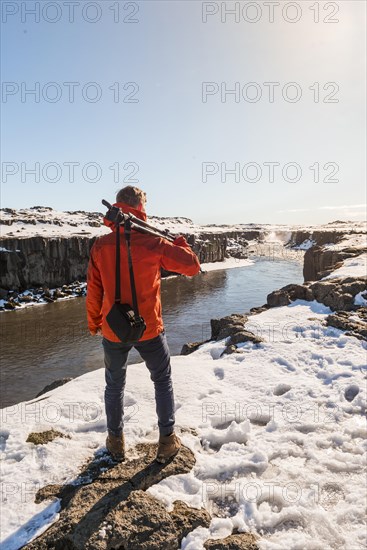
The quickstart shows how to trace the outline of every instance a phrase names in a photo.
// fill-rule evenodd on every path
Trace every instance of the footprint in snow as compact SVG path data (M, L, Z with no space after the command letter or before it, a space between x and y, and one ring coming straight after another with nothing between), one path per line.
M291 389L291 386L287 384L278 384L273 391L273 394L276 396L281 396L287 392Z
M358 395L360 390L359 389L358 385L354 384L350 385L345 389L344 395L345 399L349 402L352 402L357 395Z
M312 424L303 424L299 425L296 425L295 428L298 431L304 434L306 434L314 432L317 430L317 426Z
M282 357L277 357L272 359L272 362L274 362L285 368L287 371L291 372L295 372L296 370L295 366L293 365L288 361Z
M206 398L214 394L218 394L222 393L222 390L218 389L211 389L206 393L201 393L198 395L198 399L201 400Z
M223 380L224 378L224 369L219 367L214 369L214 373L217 379L219 380Z
M1 452L5 451L6 443L10 433L8 430L2 430L0 433L0 450Z

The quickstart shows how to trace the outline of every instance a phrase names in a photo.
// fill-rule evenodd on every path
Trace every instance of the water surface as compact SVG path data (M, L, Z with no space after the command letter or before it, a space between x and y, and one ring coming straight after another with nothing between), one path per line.
M0 314L1 348L0 380L1 384L1 408L17 403L34 398L41 389L58 378L78 376L103 366L103 357L101 337L90 337L86 323L85 298L77 298L55 303L35 306L12 312ZM233 313L244 313L252 307L264 304L268 293L289 283L302 283L302 262L277 259L273 260L259 258L253 265L231 269L212 271L192 278L174 277L162 281L162 299L165 328L172 355L179 354L184 343L207 339L210 335L210 318L217 318ZM140 362L140 356L133 349L128 362Z

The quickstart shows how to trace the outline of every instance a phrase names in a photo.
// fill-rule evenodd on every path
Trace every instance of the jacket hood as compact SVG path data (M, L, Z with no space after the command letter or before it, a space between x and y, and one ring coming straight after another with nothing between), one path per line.
M147 217L146 213L143 211L126 204L122 202L117 202L112 205L121 209L126 214L130 213L136 217L144 221L146 221ZM113 231L115 230L115 225L112 221L108 220L104 216L103 220L104 224L108 227Z

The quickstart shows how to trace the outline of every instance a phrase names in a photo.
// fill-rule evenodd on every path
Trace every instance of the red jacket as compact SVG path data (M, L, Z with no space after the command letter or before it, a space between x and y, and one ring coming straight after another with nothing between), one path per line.
M141 341L153 338L162 332L163 326L160 291L161 283L161 267L169 271L180 273L189 276L196 275L201 268L197 257L183 238L179 239L180 245L174 244L165 239L133 231L131 237L131 251L139 311L147 326ZM115 276L116 244L115 225L104 217L104 224L111 228L111 233L97 238L91 249L87 275L87 296L86 301L88 325L90 331L94 334L99 327L104 337L110 341L120 342L106 321L106 316L114 304L115 294ZM126 245L123 234L125 229L121 228L121 302L132 304ZM146 213L122 203L115 203L114 206L120 207L123 212L132 214L145 221Z

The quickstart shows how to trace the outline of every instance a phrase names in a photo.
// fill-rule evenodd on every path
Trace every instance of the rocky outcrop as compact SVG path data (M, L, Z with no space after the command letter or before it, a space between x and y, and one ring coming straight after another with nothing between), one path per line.
M307 250L304 257L304 266L303 273L305 282L319 280L330 274L334 270L342 266L344 260L357 256L367 251L367 248L360 248L350 247L340 248L336 247L331 249L316 245Z
M34 445L38 445L42 444L43 445L53 441L55 439L61 437L70 439L70 436L56 430L53 429L42 432L31 432L28 436L26 440L27 443L33 443Z
M192 245L192 249L198 257L201 263L205 263L222 261L225 259L227 244L227 238L226 234L218 233L219 234L207 233L201 233L198 235L187 235L188 242Z
M36 206L29 209L15 210L7 208L2 209L0 222L6 227L5 236L0 239L0 289L3 293L7 290L23 291L32 287L45 286L53 288L72 283L77 280L85 281L90 251L96 237L108 229L103 226L103 213L79 211L71 212L58 212L49 207ZM289 254L293 246L299 246L307 241L316 244L305 253L304 270L305 281L318 280L331 271L345 259L356 254L355 249L340 249L339 245L343 238L354 233L362 235L363 229L359 226L349 229L339 222L316 229L288 228L284 226L274 226L251 224L234 226L222 225L200 226L185 218L153 218L149 220L165 229L181 232L185 236L202 263L221 262L227 257L245 258L249 255L275 257L287 250ZM326 244L335 244L335 249L322 248ZM163 272L163 277L169 273Z
M52 288L72 283L77 280L85 282L90 252L96 237L89 238L81 236L65 237L55 237L49 238L37 236L28 238L5 238L0 240L0 288L4 290L14 290L21 291L32 287L45 286ZM198 256L201 263L223 261L226 254L227 239L225 234L185 235L192 246L194 251Z
M300 246L303 242L308 241L314 241L318 246L322 246L326 244L336 244L340 242L345 235L349 233L349 231L341 228L340 230L307 230L297 230L292 233L291 238L289 242L289 246Z
M29 238L1 239L0 260L0 287L4 289L11 289L24 290L34 286L41 286L45 285L53 288L79 280L85 280L90 250L95 240L84 237L74 237L64 238L60 237L48 238L38 236Z
M355 298L357 294L366 290L367 286L367 278L357 278L349 277L344 278L329 279L325 281L319 281L312 283L306 283L302 285L291 284L284 287L271 293L267 297L267 305L270 307L278 307L288 305L297 299L309 301L315 300L327 306L333 311L345 310L346 311L356 311L361 307L355 304Z
M256 537L250 533L239 533L237 534L233 534L223 539L216 540L210 539L204 543L204 548L207 550L259 550Z
M2 302L0 302L0 311L5 310L11 310L18 309L25 305L29 305L41 303L51 303L66 298L86 296L86 283L80 283L78 280L68 285L64 285L51 290L47 287L30 288L25 291L21 292L13 290L0 289L0 294Z
M267 305L270 307L276 307L289 305L293 301L297 299L308 300L313 300L312 293L306 285L289 284L282 288L274 291L267 296Z
M195 342L184 344L181 351L181 355L188 355L192 353L198 349L203 343L202 341L198 342Z
M345 330L347 335L353 336L361 340L367 340L367 307L360 307L356 312L344 311L339 311L336 313L329 315L326 319L326 324L341 330Z
M191 508L181 501L175 501L173 511L168 512L163 503L146 492L147 488L170 476L189 472L195 464L194 454L184 446L177 455L165 466L154 461L157 446L149 444L139 444L133 450L134 458L118 464L112 462L105 456L100 456L86 466L74 484L61 486L55 485L46 486L37 493L36 503L56 496L61 499L61 510L59 520L36 539L24 547L29 550L63 549L74 550L176 550L180 547L182 538L197 527L208 527L211 519L209 513L204 509Z
M347 331L346 334L362 339L366 339L367 327L367 309L355 303L356 296L367 291L367 278L346 277L301 284L289 284L267 295L267 303L259 307L252 308L248 314L234 314L218 319L211 319L211 336L207 341L184 344L180 355L187 355L194 352L203 344L210 341L219 341L225 339L225 349L220 356L236 353L238 344L248 342L259 344L264 340L244 327L250 316L264 312L270 308L286 306L297 300L311 301L315 300L327 306L333 311L338 313L327 318L327 324Z
M225 340L226 347L222 354L223 355L235 353L237 349L238 344L246 342L251 342L255 344L260 344L263 340L251 332L246 330L244 326L248 319L247 315L241 314L232 314L232 315L217 319L211 319L211 337L207 340L203 342L198 342L186 344L183 347L181 351L181 355L187 355L195 351L203 344L210 341L216 341Z

